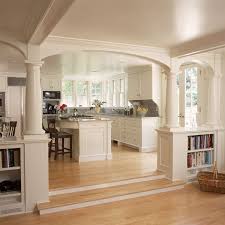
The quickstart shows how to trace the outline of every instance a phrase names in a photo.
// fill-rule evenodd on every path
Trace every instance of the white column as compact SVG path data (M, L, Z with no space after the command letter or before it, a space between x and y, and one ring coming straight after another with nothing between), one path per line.
M167 81L166 100L166 127L169 128L174 128L179 127L178 120L178 104L177 85L176 74L171 72L167 74Z
M210 126L215 126L217 125L218 115L219 117L218 112L217 89L218 83L217 79L218 77L214 75L215 76L212 76L209 82L208 102L207 119L207 120L206 124Z
M26 87L26 92L25 113L25 136L30 135L33 137L35 136L44 134L44 132L42 128L42 101L41 94L40 73L40 69L43 63L40 61L25 61L26 65L27 72Z

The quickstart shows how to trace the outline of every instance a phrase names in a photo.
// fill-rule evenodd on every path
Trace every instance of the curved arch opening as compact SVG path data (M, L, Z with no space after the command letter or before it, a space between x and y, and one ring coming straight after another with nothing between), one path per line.
M207 120L208 100L209 80L214 74L213 68L207 63L199 60L192 60L181 64L179 68L180 68L179 78L178 84L179 106L179 120L180 126L185 127L194 128L205 124Z

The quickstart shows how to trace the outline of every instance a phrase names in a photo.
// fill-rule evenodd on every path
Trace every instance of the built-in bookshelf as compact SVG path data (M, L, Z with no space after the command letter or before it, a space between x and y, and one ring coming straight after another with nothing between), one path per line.
M199 171L211 169L212 166L214 162L215 154L214 141L215 143L215 137L214 133L202 133L198 134L187 136L188 140L187 159L187 179L190 180L195 179L197 174Z
M24 165L23 156L24 154L22 145L11 145L9 146L5 145L1 145L0 148L0 216L8 214L12 214L19 213L24 211Z

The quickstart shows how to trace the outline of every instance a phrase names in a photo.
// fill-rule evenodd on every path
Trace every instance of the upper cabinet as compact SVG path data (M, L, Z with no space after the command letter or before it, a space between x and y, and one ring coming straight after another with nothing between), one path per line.
M5 76L0 76L0 92L6 92L7 90L7 77Z
M132 74L128 75L128 100L136 100L151 99L152 97L152 73L149 69L148 71Z
M41 84L43 92L44 91L61 91L61 78L57 78L53 77L55 78L42 77L41 80Z
M151 64L153 65L149 68L143 71L128 74L128 100L144 100L151 99L155 101L155 103L159 104L160 103L161 91L162 75L160 66L155 64Z

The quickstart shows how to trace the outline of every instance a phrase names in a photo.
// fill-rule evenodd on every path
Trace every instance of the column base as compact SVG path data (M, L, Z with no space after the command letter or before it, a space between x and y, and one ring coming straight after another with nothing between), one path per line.
M159 130L169 132L175 132L184 131L185 129L185 127L168 127L167 126L159 128Z

